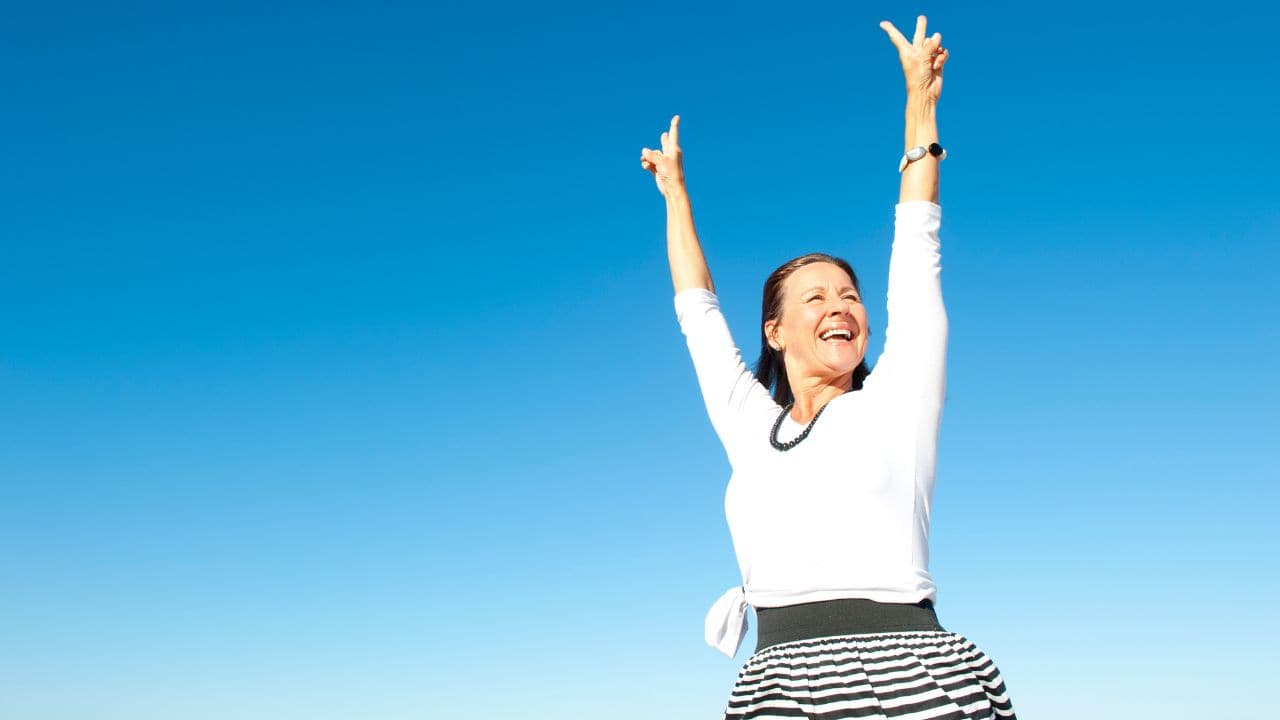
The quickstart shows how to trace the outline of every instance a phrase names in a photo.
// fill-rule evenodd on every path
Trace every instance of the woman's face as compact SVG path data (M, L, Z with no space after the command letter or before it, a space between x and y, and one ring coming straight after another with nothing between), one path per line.
M824 262L815 262L799 268L784 280L781 320L765 323L765 335L774 347L782 347L788 376L793 388L804 379L838 380L851 375L865 355L868 337L866 311L849 275L837 265Z

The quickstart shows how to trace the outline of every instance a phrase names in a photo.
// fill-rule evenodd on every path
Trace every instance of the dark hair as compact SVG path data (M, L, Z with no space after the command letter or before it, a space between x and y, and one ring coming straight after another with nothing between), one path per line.
M856 290L861 295L859 281L850 264L845 260L822 253L811 253L790 260L773 271L765 282L762 295L761 334L761 350L756 365L755 375L761 384L770 389L774 400L780 405L787 405L794 400L782 356L782 352L771 347L764 331L764 324L771 320L780 320L783 300L783 285L786 278L799 268L813 263L824 262L836 265L848 274ZM851 390L860 390L870 371L864 358L853 371Z

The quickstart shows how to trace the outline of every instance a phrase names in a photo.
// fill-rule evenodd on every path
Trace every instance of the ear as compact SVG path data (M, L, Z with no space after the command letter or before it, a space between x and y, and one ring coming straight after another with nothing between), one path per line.
M767 342L772 349L780 351L785 347L782 335L782 331L779 321L775 319L767 320L763 327L765 337Z

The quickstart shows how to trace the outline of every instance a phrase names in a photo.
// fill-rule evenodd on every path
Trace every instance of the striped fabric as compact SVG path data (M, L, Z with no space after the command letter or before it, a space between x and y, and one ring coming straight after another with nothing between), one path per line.
M726 709L725 720L781 718L804 718L810 720L838 720L846 718L897 718L913 720L967 720L1016 718L999 672L994 663L966 638L951 632L903 632L836 636L779 644L757 652L744 665Z

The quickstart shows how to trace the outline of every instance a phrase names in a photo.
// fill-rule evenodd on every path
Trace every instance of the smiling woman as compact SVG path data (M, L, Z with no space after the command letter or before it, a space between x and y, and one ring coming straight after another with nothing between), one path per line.
M774 401L789 408L794 399L782 353L786 345L783 311L785 305L794 309L786 315L788 325L797 326L791 331L792 337L803 337L804 323L820 327L818 340L839 351L829 362L820 364L835 369L844 368L852 359L854 367L850 373L849 390L860 390L869 371L865 361L865 353L870 333L857 276L847 261L822 253L811 253L785 263L774 271L766 281L762 295L761 352L756 365L756 378L766 387L772 388ZM802 356L794 344L791 357L797 364ZM803 377L812 373L800 372L796 377Z
M870 331L856 276L847 262L825 254L808 254L783 264L766 281L762 298L761 355L754 374L748 370L725 322L696 233L683 175L678 115L661 138L662 150L642 150L641 160L666 200L668 247L678 320L685 335L709 416L733 467L725 507L744 584L725 593L706 616L706 641L732 657L741 642L748 606L754 606L759 622L757 650L743 667L725 712L725 718L1014 718L999 670L972 642L941 627L933 606L937 591L928 569L928 539L939 424L944 394L947 320L941 294L938 186L939 164L946 156L937 140L936 109L947 55L939 35L927 36L922 15L910 42L887 21L881 25L897 49L907 83L906 135L888 286L889 325L883 352L871 372L864 361Z

